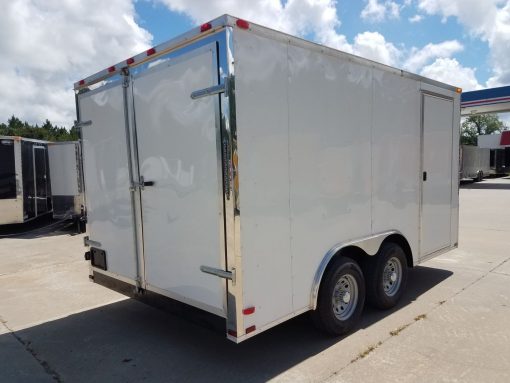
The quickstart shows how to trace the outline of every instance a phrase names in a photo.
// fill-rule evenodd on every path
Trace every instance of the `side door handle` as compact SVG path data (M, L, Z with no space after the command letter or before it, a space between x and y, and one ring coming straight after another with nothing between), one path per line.
M422 177L423 181L427 181L427 172L425 171L423 171L423 173Z
M143 181L143 185L144 187L149 186L154 186L155 182L153 181Z

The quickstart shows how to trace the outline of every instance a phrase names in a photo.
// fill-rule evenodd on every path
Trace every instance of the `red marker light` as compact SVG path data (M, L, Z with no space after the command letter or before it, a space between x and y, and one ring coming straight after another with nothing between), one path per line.
M108 68L108 72L110 73L115 72L115 66L112 66Z
M156 52L155 48L150 48L150 49L146 51L147 56L149 56L155 54Z
M80 80L78 84L80 85L84 85L85 84L85 80L81 79L83 80Z
M234 337L237 337L237 332L234 330L229 329L227 332L228 332L228 334Z
M255 307L251 307L243 309L243 311L242 311L244 315L250 315L254 313L255 311Z
M200 26L200 31L203 32L210 30L212 27L213 26L209 23L205 23Z
M236 24L239 28L244 29L248 29L249 27L249 23L245 20L239 19L236 22Z
M250 333L256 330L256 326L254 325L252 326L251 326L247 328L246 327L246 331L245 329L246 334Z
M130 65L134 63L135 61L133 57L132 57L128 59L127 58L126 62L129 66Z

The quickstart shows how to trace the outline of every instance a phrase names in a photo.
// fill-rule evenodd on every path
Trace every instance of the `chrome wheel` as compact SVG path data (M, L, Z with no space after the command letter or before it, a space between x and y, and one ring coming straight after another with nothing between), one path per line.
M398 291L400 287L402 279L402 265L399 259L395 257L391 257L386 263L384 267L383 274L383 286L385 294L390 297L395 295Z
M347 320L355 311L358 301L358 297L359 295L357 282L353 276L349 274L344 274L338 280L333 290L332 305L334 314L337 319L343 321Z

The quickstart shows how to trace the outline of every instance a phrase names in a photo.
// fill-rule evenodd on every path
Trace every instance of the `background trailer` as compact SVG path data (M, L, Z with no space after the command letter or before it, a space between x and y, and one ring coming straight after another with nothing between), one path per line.
M490 163L490 149L471 145L461 145L460 152L460 179L472 179L476 181L482 181L484 177L494 173L491 168Z
M85 225L84 199L82 169L81 160L81 147L79 141L69 141L67 142L54 142L48 144L49 165L51 170L51 184L53 207L53 217L56 219L68 219L76 221L80 231L84 233Z
M457 88L271 30L230 16L223 16L172 40L75 83L79 121L82 137L90 251L85 256L91 260L91 277L97 282L120 288L131 285L141 296L148 291L183 302L225 318L227 337L237 343L310 309L317 324L328 333L343 334L357 324L366 300L378 308L394 307L405 287L407 268L457 246L458 230L458 170L460 97Z
M21 223L52 211L50 177L47 149L47 142L19 137L7 136L0 136L0 224L8 224Z

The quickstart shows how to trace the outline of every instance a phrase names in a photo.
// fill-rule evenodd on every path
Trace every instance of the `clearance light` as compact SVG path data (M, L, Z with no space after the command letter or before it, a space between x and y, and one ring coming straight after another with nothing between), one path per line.
M239 19L236 22L236 24L239 28L244 29L248 29L249 27L249 23L245 20Z
M462 93L462 88L456 88L456 92L458 93Z
M229 329L227 332L228 332L228 334L234 337L237 337L237 332L234 330Z
M155 48L151 48L146 51L147 56L149 56L155 54L156 52Z
M110 73L115 72L115 66L112 66L108 68L108 72Z
M246 334L250 333L256 330L256 326L254 325L252 326L251 326L247 328L246 327L246 331L245 329Z
M200 31L203 32L210 30L212 27L211 23L205 23L200 26Z
M126 64L130 65L134 63L135 61L135 60L132 56L130 59L129 57L126 61Z
M78 84L80 85L80 86L85 84L85 80L81 79L83 80L80 80Z
M251 307L243 309L243 311L242 311L244 315L250 315L254 313L255 311L255 307Z

